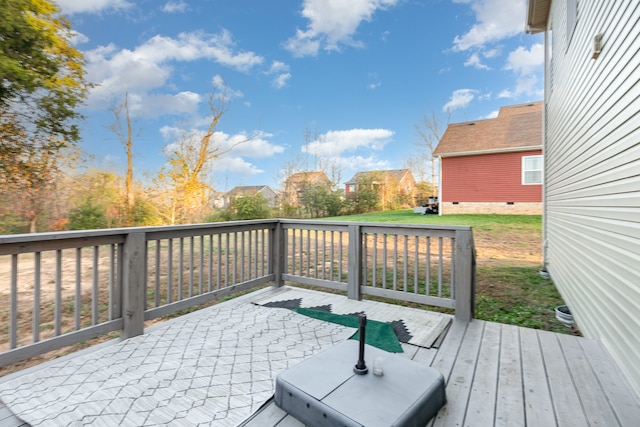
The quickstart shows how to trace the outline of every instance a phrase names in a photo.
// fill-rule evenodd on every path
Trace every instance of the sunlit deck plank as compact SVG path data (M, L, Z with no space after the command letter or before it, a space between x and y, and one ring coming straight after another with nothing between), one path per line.
M525 419L522 372L520 352L519 328L511 325L501 325L501 332L497 390L495 410L495 426L500 427L519 427L525 425Z
M495 408L496 397L497 391L500 348L500 340L501 328L499 324L495 323L485 323L484 333L482 337L480 350L477 361L470 395L466 413L464 425L470 427L477 426L482 427L494 424Z

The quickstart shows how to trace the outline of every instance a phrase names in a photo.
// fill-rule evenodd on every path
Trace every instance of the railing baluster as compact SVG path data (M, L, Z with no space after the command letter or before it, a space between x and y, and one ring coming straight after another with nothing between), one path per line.
M426 261L425 276L426 274L425 281L425 293L427 296L431 295L431 240L430 236L426 236Z
M34 289L33 312L33 321L32 325L33 339L34 343L40 341L40 329L41 307L41 252L35 252L34 257Z
M318 255L318 230L314 230L314 274L315 278L318 278L319 276L318 268L319 264Z
M82 273L81 262L82 256L81 254L82 248L76 248L75 255L76 253L75 268L76 272L75 277L75 299L74 306L75 330L79 330L81 327L81 320L82 298Z
M334 279L334 264L335 260L334 255L334 239L335 231L332 230L330 236L330 261L329 266L330 264L329 275L329 280L333 281Z
M56 252L55 283L55 295L54 318L54 330L55 336L59 336L61 333L61 324L62 302L62 250L58 249Z
M246 262L245 257L245 248L246 232L242 231L240 236L241 240L240 259L241 257L240 268L240 282L244 282L244 274Z
M232 285L235 285L237 282L237 268L238 268L237 264L238 250L237 252L238 243L237 232L233 232L233 264Z
M455 299L455 279L456 261L455 263L456 257L456 240L452 237L450 241L451 246L450 255L451 262L450 263L450 297Z
M160 296L161 292L160 283L161 254L161 240L155 240L155 269L154 276L155 280L154 287L154 306L159 308L160 304Z
M99 246L93 246L93 260L92 295L92 325L97 325L99 322Z
M222 234L218 232L217 239L217 253L216 276L216 289L220 289L222 281Z
M119 314L120 300L120 293L117 289L116 274L116 268L117 266L115 261L116 251L116 246L113 244L111 244L109 254L109 270L108 285L109 289L108 304L109 304L108 313L109 318L107 319L110 321L120 316Z
M263 229L257 232L257 237L259 244L259 250L256 252L260 255L256 257L260 268L260 277L265 276L265 262L266 258L265 247L265 230Z
M343 270L343 232L339 230L339 244L338 248L339 268L338 274L339 276L338 281L342 282Z
M304 258L303 259L304 253L304 249L303 240L304 230L300 228L299 232L300 234L299 239L299 243L300 249L299 247L300 255L300 276L303 276Z
M204 236L199 236L199 268L198 293L201 294L203 293L204 267L204 250L205 252L204 243Z
M327 262L327 232L324 230L322 230L322 280L327 280L327 266L326 268Z
M409 252L408 247L408 237L407 235L403 235L404 250L403 255L403 291L406 292L408 291L408 256Z
M9 341L10 349L16 348L17 344L17 328L18 306L18 289L17 285L18 267L18 254L11 254L11 267L10 300L10 305L9 309L10 313L9 336Z
M194 236L189 237L189 280L188 297L191 298L194 293L194 249L195 247Z
M209 246L208 253L208 284L207 288L208 292L212 292L213 274L213 235L209 233L208 238L208 248Z
M179 240L179 248L178 271L178 301L183 299L184 285L184 238L180 237Z
M362 286L366 285L368 277L368 246L369 236L368 234L364 234L363 244L362 249L362 263L363 267L362 276Z
M168 259L167 264L168 268L167 273L167 302L169 303L173 302L173 239L169 237L168 242L168 255L167 253Z
M372 287L377 287L377 266L378 262L377 255L377 244L378 236L375 232L371 234L372 238L372 250L371 271L372 269L371 277L372 275L371 284Z
M439 236L438 241L438 297L442 297L443 271L443 238Z
M393 238L393 290L396 291L398 290L398 235L394 233Z
M309 277L310 275L311 255L311 245L310 247L311 240L311 230L307 228L306 253L307 262L306 267L306 276Z
M419 258L420 260L419 253L419 236L414 236L414 243L415 247L414 254L414 293L417 294L419 293Z
M229 248L230 244L230 234L228 231L225 235L225 276L224 287L225 287L229 286L229 272L230 256L230 252Z
M382 288L385 289L387 288L387 244L388 234L384 233L386 234L383 234L383 258L382 279Z

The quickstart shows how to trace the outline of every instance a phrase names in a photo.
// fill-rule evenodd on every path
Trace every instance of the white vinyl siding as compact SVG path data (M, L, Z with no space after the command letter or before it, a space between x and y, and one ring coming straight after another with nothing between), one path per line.
M556 285L575 316L584 336L600 339L618 362L635 390L640 392L640 369L637 361L640 350L640 207L640 70L637 54L640 50L640 1L579 1L577 21L570 40L568 33L556 31L553 37L553 95L547 92L545 114L545 216L546 264ZM550 18L556 29L567 16L567 2L555 0L552 4ZM603 34L602 52L598 59L591 59L593 36L599 33Z
M543 178L543 160L542 156L523 156L522 159L522 184L527 185L542 184Z

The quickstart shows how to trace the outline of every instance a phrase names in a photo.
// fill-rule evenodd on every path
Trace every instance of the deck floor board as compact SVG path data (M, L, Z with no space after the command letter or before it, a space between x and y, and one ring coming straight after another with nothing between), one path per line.
M500 339L500 350L498 358L498 373L494 425L498 427L516 427L525 426L525 418L523 388L522 371L520 354L519 331L517 327L510 325L500 325L501 334Z

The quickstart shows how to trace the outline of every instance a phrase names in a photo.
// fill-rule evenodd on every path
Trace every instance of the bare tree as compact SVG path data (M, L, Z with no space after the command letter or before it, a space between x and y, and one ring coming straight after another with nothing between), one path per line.
M430 115L424 115L420 123L414 126L420 140L416 144L418 148L418 155L416 159L408 161L410 166L415 171L420 181L424 180L425 174L430 173L430 182L432 191L435 191L436 186L437 164L437 160L434 151L443 135L449 122L450 116L449 112L445 121L440 120L433 110Z
M133 187L133 143L134 139L132 123L128 101L128 92L126 92L123 102L115 106L110 109L114 116L114 121L109 127L119 139L125 149L127 157L127 169L125 181L125 197L128 214L132 211L135 203L135 197Z

